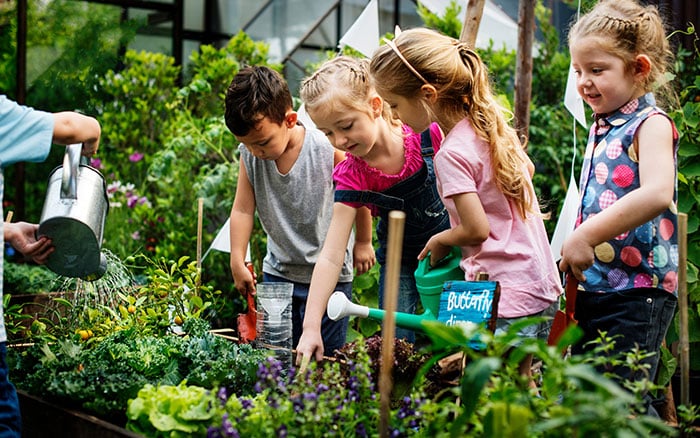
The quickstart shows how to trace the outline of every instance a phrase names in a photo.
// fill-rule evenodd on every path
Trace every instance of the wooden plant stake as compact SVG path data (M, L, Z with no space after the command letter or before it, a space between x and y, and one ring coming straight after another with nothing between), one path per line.
M198 216L197 229L196 258L196 265L197 269L200 274L198 278L201 278L202 249L202 239L203 217L203 204L204 200L200 197L198 200ZM199 284L196 285L199 286Z
M682 405L689 406L690 402L689 385L690 385L689 370L690 366L689 357L689 339L688 316L687 275L687 214L683 213L678 213L678 246L679 254L678 277L679 328L679 347L681 380L680 395Z
M386 272L384 288L384 306L385 314L382 326L381 366L378 385L380 392L380 420L379 431L381 437L389 437L389 420L391 405L392 379L392 372L395 337L395 313L397 305L397 299L399 288L399 281L401 265L402 245L405 221L405 213L401 211L391 211L388 216L388 231Z

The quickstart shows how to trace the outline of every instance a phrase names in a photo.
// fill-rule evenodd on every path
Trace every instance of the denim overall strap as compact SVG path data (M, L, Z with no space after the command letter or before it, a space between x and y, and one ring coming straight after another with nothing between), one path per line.
M403 210L404 206L404 199L386 195L381 192L353 190L336 190L334 196L334 202L349 202L367 204L382 206L387 206L393 210Z
M336 191L335 201L372 203L379 211L379 219L377 225L377 237L380 245L376 252L377 262L384 264L386 257L386 249L388 234L388 213L393 210L400 210L406 213L404 231L402 257L402 264L409 266L417 265L416 257L430 237L438 232L449 228L449 217L437 191L433 166L433 148L431 143L429 129L421 134L421 152L423 156L424 164L415 174L382 192L342 191Z

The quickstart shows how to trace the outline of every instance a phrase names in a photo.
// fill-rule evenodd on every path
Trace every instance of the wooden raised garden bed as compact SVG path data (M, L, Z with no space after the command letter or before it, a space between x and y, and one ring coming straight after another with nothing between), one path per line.
M18 394L22 416L24 438L42 438L52 436L59 436L75 438L109 438L140 437L142 436L88 414L78 411L61 407L46 401L18 389Z

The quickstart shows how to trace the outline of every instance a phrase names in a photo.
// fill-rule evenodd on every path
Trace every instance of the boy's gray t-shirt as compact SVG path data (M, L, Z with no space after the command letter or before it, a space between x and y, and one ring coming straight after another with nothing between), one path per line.
M313 269L322 248L331 221L334 199L334 185L332 175L334 164L334 149L321 131L306 128L305 138L299 156L289 172L283 175L278 170L275 162L255 158L243 144L239 144L240 158L244 165L254 192L258 217L267 236L267 251L263 264L263 271L295 282L310 283ZM345 258L339 281L344 282L352 281L352 251L355 235L351 235L346 251Z

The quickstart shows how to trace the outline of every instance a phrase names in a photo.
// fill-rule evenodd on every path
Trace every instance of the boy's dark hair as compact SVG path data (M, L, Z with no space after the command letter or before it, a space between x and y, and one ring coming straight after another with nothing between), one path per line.
M241 69L233 79L227 90L225 98L225 122L229 130L236 136L245 136L259 122L267 116L274 123L281 124L284 120L287 111L293 108L292 98L287 83L281 75L268 67L262 66L249 66Z

